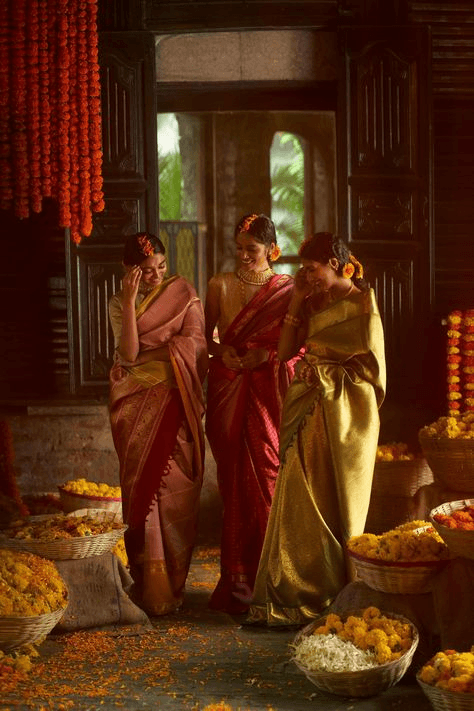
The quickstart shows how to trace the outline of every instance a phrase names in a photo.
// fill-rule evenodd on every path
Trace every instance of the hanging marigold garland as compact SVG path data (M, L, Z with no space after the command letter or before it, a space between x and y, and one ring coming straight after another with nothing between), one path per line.
M461 311L455 310L450 313L447 318L448 329L447 332L447 385L448 415L452 415L459 414L461 407L462 392L461 379L461 362L460 347L462 332L462 323L463 317Z
M463 365L464 407L465 412L474 412L474 309L465 311L464 316L464 324L461 351L462 349Z
M454 310L447 317L447 384L448 416L456 415L466 412L474 412L474 309L464 311Z
M77 243L92 233L92 213L103 211L100 91L100 82L98 58L97 0L17 0L11 3L0 3L0 209L13 209L18 218L27 218L31 212L41 212L43 198L51 197L59 203L59 226L70 228L72 240Z

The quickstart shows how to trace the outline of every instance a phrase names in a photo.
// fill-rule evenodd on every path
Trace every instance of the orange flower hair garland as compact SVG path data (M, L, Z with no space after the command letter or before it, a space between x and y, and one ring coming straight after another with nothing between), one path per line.
M72 240L77 243L92 232L92 213L104 210L102 167L99 63L98 59L97 0L15 0L14 3L0 3L0 209L12 209L18 218L28 218L31 212L41 212L43 199L50 197L58 202L60 227L70 227Z

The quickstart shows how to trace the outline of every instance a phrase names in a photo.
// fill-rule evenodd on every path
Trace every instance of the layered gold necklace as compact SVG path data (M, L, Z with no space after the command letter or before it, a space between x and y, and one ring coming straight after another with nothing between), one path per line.
M240 281L248 284L257 285L262 285L269 281L270 278L274 275L274 271L270 266L264 270L260 272L250 271L246 271L241 268L238 269L237 274Z
M238 278L240 293L241 306L244 308L248 302L248 296L245 289L245 284L256 286L261 286L268 282L274 273L271 267L269 267L260 272L248 271L239 268L236 274Z

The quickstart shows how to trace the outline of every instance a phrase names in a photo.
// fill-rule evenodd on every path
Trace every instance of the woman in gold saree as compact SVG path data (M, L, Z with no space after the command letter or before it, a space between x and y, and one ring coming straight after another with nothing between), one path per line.
M291 358L303 343L307 346L304 360L298 365L284 402L280 435L280 468L247 622L274 625L299 625L317 617L334 599L351 577L344 544L351 536L363 533L369 504L379 429L378 409L384 397L385 373L383 330L373 291L366 286L361 265L341 239L329 233L318 233L304 242L299 252L303 265L296 276L294 291L281 333L278 354L281 359Z
M132 598L151 615L167 614L181 606L196 533L203 467L204 445L202 418L204 410L202 384L207 368L207 350L205 338L203 309L193 286L179 275L165 279L166 265L165 250L160 240L146 232L128 238L124 253L125 275L121 291L110 299L109 312L116 343L115 361L110 374L110 418L113 438L120 464L120 478L124 521L128 524L125 541L133 581Z

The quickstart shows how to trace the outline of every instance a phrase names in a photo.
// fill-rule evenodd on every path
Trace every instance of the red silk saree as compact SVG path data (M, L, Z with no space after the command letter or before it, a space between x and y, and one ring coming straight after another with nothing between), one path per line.
M211 597L210 607L237 613L246 607L236 596L251 597L279 465L279 429L283 400L294 370L295 359L288 363L279 361L276 355L281 326L291 295L293 280L286 275L275 275L261 288L241 311L227 329L221 343L234 346L241 356L250 348L265 348L271 353L268 361L253 370L236 371L227 368L220 357L212 357L209 372L206 424L206 432L217 466L217 477L223 504L223 521L221 543L221 578Z
M136 309L140 352L168 345L171 361L153 361L135 366L116 362L110 372L110 417L113 439L119 460L124 520L129 526L125 539L137 599L147 612L157 615L176 610L181 605L196 533L203 468L204 442L202 419L204 410L202 384L207 366L207 354L202 306L193 287L183 277L172 277L154 289Z

